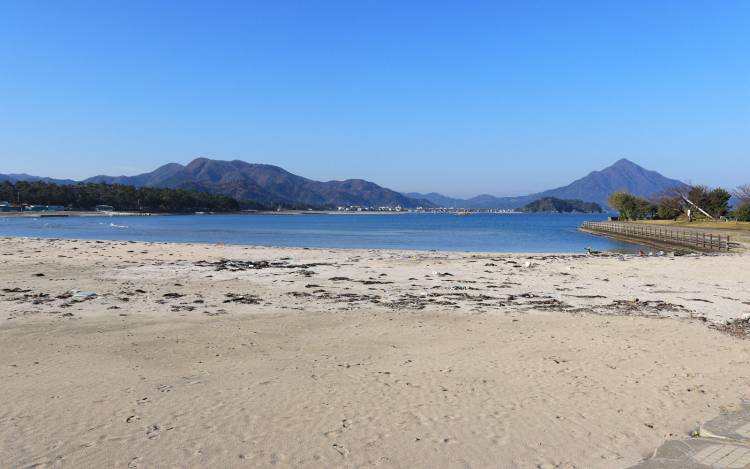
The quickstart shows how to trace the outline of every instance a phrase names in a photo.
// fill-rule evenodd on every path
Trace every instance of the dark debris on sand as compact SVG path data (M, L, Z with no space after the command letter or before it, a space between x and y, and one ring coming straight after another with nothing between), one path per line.
M333 265L328 263L294 264L288 262L284 260L278 261L259 260L258 261L223 259L213 262L203 260L193 264L200 267L212 267L217 271L227 271L234 272L252 270L257 270L271 268L300 269L306 270L318 266Z
M723 324L711 324L710 327L735 337L743 339L750 338L750 318L740 318L728 321Z
M254 295L248 294L244 294L226 293L226 299L222 302L225 303L252 304L261 304L261 299Z
M677 304L670 303L660 300L652 300L642 301L636 299L632 300L615 300L611 303L602 307L605 309L614 311L620 314L650 316L661 316L662 313L674 313L687 311L684 306Z

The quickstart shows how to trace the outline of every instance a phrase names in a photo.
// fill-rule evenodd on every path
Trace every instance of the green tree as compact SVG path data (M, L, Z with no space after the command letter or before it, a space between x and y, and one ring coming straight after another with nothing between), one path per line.
M656 212L656 207L649 201L624 191L619 191L610 195L608 202L609 206L615 209L619 212L621 218L628 220L635 220L648 214L652 214Z
M745 202L739 206L735 212L736 218L740 221L745 221L750 222L750 202Z
M657 206L657 214L658 218L666 220L675 219L683 213L683 200L679 197L667 197L669 198L664 198L658 201Z
M707 210L713 217L718 218L727 214L729 210L729 205L728 203L731 198L731 193L722 188L715 188L708 193L708 208Z
M692 203L705 210L708 204L708 195L709 191L708 187L700 185L692 186L687 193L687 197Z
M693 203L710 214L713 218L718 218L727 214L729 207L728 203L731 197L731 193L722 188L717 188L711 189L706 186L699 185L691 187L686 197Z

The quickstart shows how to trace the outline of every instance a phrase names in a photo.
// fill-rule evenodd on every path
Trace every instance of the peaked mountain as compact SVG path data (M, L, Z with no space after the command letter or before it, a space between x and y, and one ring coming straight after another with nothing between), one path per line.
M291 173L279 167L265 164L253 164L237 160L225 161L197 158L185 166L175 163L167 164L152 172L133 176L95 176L83 182L118 184L137 186L176 188L223 194L239 200L252 201L267 205L281 205L288 208L303 208L307 207L324 208L353 205L366 206L401 206L407 208L422 206L431 206L431 202L411 198L368 181L357 179L321 182L308 179Z
M452 202L449 206L468 208L487 208L510 209L523 206L540 199L548 197L563 199L576 199L588 202L594 202L603 207L608 207L607 200L610 194L616 191L624 190L642 197L651 197L671 188L687 186L683 182L665 177L657 172L648 170L626 159L621 159L610 166L600 171L594 171L568 185L538 193L517 197L496 197L489 195L482 195L468 199L453 199L437 194L429 194L409 193L409 197L424 198L438 205L445 206L438 202L448 200Z
M21 181L34 182L39 181L61 185L67 185L74 184L77 182L69 179L57 179L46 177L40 177L26 174L22 173L20 174L0 174L0 182L7 181L13 183Z

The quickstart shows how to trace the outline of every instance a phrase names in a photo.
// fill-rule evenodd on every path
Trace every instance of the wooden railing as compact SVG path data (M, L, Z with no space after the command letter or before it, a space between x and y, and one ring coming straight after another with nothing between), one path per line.
M584 222L581 229L595 233L610 234L624 238L654 242L662 244L683 246L702 251L729 251L732 246L729 236L689 229L680 229L671 227L622 222Z

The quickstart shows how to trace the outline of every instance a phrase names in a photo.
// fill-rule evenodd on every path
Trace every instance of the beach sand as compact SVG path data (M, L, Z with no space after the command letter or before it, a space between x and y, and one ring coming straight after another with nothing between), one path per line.
M0 467L466 467L621 468L647 458L663 440L686 435L700 422L737 407L749 395L750 342L713 327L750 312L746 255L659 257L494 254L277 248L21 239L0 240ZM95 292L97 296L75 295L71 291Z

